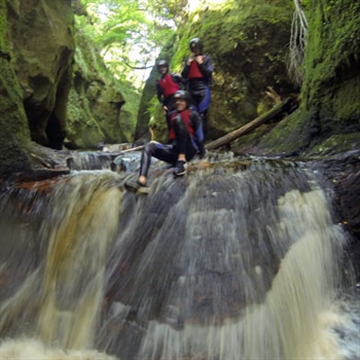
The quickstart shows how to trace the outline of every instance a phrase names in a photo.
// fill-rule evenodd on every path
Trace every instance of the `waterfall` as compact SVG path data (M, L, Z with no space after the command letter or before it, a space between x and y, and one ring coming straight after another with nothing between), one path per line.
M51 180L18 184L2 189L0 196L0 281L2 290L0 296L0 359L35 359L353 359L360 358L360 324L359 297L349 293L351 286L351 271L345 274L343 252L347 239L341 225L334 223L329 202L329 190L321 186L314 173L302 163L276 160L240 159L231 161L214 161L206 168L201 169L195 164L190 166L186 177L173 179L171 169L155 168L150 175L150 194L138 196L125 190L124 183L135 174L108 171L79 171Z

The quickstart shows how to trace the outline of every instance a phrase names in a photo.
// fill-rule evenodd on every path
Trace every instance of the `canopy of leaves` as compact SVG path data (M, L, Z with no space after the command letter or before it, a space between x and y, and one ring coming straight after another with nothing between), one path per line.
M89 38L100 51L107 65L114 75L120 79L135 82L140 86L148 72L140 71L153 67L155 59L160 50L176 30L176 21L186 5L188 0L177 1L173 0L80 0L81 4L84 9L83 14L76 17L85 17L86 21L77 19L77 27L81 26L83 31L88 33Z

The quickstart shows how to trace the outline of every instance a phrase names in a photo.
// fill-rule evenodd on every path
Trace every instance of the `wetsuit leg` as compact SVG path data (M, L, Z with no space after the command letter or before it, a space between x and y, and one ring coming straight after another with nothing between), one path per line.
M152 156L160 160L173 164L175 164L178 157L178 153L179 153L174 144L163 145L163 144L154 141L150 141L145 147L141 157L140 175L147 177L147 176L151 162L151 158Z
M192 84L193 87L189 89L192 96L193 101L196 111L201 115L203 125L204 139L208 138L207 137L207 127L208 129L207 118L208 109L209 107L211 98L211 94L209 86L201 82L197 81Z
M205 87L203 90L202 96L200 101L198 104L198 111L202 119L204 136L205 140L207 137L207 130L208 126L207 121L207 116L208 110L210 103L210 91L209 87Z
M186 156L186 160L189 161L193 158L197 151L192 142L189 131L188 131L187 127L184 122L180 116L176 116L173 121L173 123L176 135L176 145L178 152L178 154L185 154Z
M205 109L203 112L199 112L199 114L202 120L202 124L204 137L204 141L207 137L207 129L208 131L207 117L208 109Z

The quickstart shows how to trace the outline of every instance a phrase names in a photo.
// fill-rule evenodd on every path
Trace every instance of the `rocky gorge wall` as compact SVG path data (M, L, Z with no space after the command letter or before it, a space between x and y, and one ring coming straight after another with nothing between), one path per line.
M15 134L24 133L26 139L47 147L60 150L64 144L70 149L95 149L102 143L110 143L129 142L133 140L135 123L133 115L127 110L120 111L125 103L124 92L127 98L133 100L133 92L121 90L131 88L126 84L122 85L106 68L99 50L86 38L84 30L87 20L86 12L78 3L73 6L79 14L76 18L74 14L71 1L34 0L23 2L12 0L4 0L2 4L2 41L4 69L9 68L1 75L4 88L11 75L18 103L22 125L10 132ZM10 124L8 111L3 111L2 120L8 126L15 126ZM4 101L15 101L15 98L4 97Z
M74 18L69 1L30 0L25 2L7 0L7 9L8 33L12 56L11 63L21 88L24 107L28 122L32 140L42 145L60 149L65 136L66 120L66 109L67 97L71 86L72 74L72 66L75 47L73 35Z
M12 0L0 0L1 23L0 30L0 60L1 64L0 85L1 128L0 135L0 178L4 181L19 173L39 177L38 167L49 171L41 172L42 177L53 176L66 169L66 162L55 152L51 155L49 149L39 146L28 147L32 140L59 149L68 131L69 104L76 103L80 94L98 113L116 114L123 99L117 91L109 91L110 97L102 94L102 78L95 74L93 78L81 71L81 66L73 67L76 45L73 35L74 20L70 1L31 0L24 2ZM327 180L336 184L335 190L338 194L339 218L357 238L360 226L360 206L354 194L360 194L359 184L360 112L359 100L356 96L359 92L359 54L360 4L349 0L312 2L303 0L303 5L309 20L307 49L304 66L304 80L301 88L299 109L277 124L266 124L255 134L243 137L231 144L231 149L236 153L249 152L261 155L301 156L327 160L324 171ZM254 116L271 107L273 102L263 93L267 86L272 86L283 98L296 89L285 71L286 46L289 38L293 7L291 1L237 1L219 10L206 8L186 19L186 25L178 32L171 64L173 71L180 71L184 60L188 53L188 40L195 36L204 37L205 51L213 57L215 64L214 80L212 86L213 99L210 110L210 134L215 138L251 120ZM88 112L80 112L75 109L73 113L79 128L73 127L69 141L73 146L86 148L107 137L106 129L116 129L117 117L112 125L82 122ZM327 161L328 156L350 151L350 155ZM94 131L88 144L80 134ZM157 123L162 134L163 114ZM79 89L72 87L74 73ZM123 135L118 132L114 140ZM348 11L341 11L344 6Z
M307 17L307 44L302 67L303 77L301 88L292 82L286 71L291 28L295 3L287 1L236 1L217 10L205 7L186 18L178 33L178 39L172 50L174 54L171 58L171 71L180 72L185 58L189 55L188 41L195 36L203 39L206 53L212 56L215 64L212 98L209 114L209 140L214 139L243 125L273 106L273 101L263 93L269 85L283 98L298 93L299 109L280 121L264 124L254 131L232 142L228 147L237 154L248 153L259 155L294 156L315 159L315 164L324 175L324 179L335 192L335 205L338 211L338 218L355 238L360 240L360 202L356 194L360 194L360 74L359 70L360 48L360 3L349 0L332 1L328 0L315 1L311 0L301 0L301 7ZM150 123L154 138L164 140L166 131L161 111L157 111ZM353 251L353 257L360 257L360 249ZM155 73L151 79L154 85Z
M265 124L252 133L233 142L230 147L237 152L251 152L259 154L273 154L288 155L297 154L322 155L356 149L360 144L360 102L358 95L360 91L359 56L360 3L349 0L335 2L324 0L318 2L305 0L300 3L307 20L307 33L304 60L300 70L303 75L301 87L288 76L290 36L295 7L293 2L281 0L269 2L265 0L249 1L243 0L221 4L220 8L203 7L184 18L171 49L165 48L161 57L171 60L171 72L181 72L184 61L189 54L188 43L194 37L200 37L204 44L205 52L213 57L215 68L211 87L212 97L209 113L209 140L214 140L254 119L274 106L274 102L265 92L270 86L283 99L289 96L299 95L300 108L284 121L274 124ZM154 99L150 100L149 93L154 94L157 74L154 70L145 89L138 118L142 131L136 135L143 136L146 128L142 114L153 105ZM166 130L161 109L152 112L152 120L148 123L156 140L166 140ZM298 32L300 25L295 23Z
M268 86L284 97L297 90L290 80L286 70L286 50L290 37L291 21L293 10L293 3L288 1L243 0L239 1L222 3L218 6L204 6L183 18L183 24L179 26L176 40L171 50L165 47L161 56L170 60L171 71L180 73L186 58L190 55L189 42L193 37L200 37L204 45L204 53L212 57L214 64L213 81L211 87L211 102L208 122L209 130L208 134L209 140L214 140L230 131L247 123L260 114L270 109L274 105L274 101L265 94ZM154 116L150 125L157 139L163 139L167 129L163 124L163 114L159 109ZM152 84L148 91L154 91L156 73L149 80ZM144 94L144 101L148 102L148 95Z
M30 140L30 133L27 124L27 118L22 103L22 95L20 87L17 81L15 73L11 63L10 45L8 39L7 31L6 0L0 0L0 13L1 17L0 26L0 63L1 67L0 78L0 106L1 110L0 121L0 170L1 178L7 178L12 174L22 170L26 171L30 169L30 165L26 156L21 149L19 142L26 142Z
M84 30L87 20L85 15L81 18L77 18L76 29L74 33L74 38L76 43L75 60L72 73L73 81L68 98L67 109L67 129L66 138L64 142L66 146L71 149L93 149L98 147L101 142L112 143L117 143L131 141L131 138L127 139L120 121L121 115L121 110L126 101L118 86L116 81L106 68L103 60L100 55L100 51L95 45L91 44L91 40Z
M320 1L307 0L302 2L308 21L308 34L303 69L304 75L300 95L300 108L287 119L281 122L269 133L258 139L255 146L259 152L269 152L281 154L299 154L311 156L321 156L360 149L360 102L358 94L360 94L360 75L359 71L360 47L358 39L360 38L360 3L349 0L331 1L324 0ZM242 142L247 142L245 137Z

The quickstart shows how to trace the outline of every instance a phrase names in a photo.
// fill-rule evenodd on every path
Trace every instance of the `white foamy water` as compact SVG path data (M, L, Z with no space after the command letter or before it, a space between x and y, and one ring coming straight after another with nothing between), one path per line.
M33 339L25 339L11 340L5 340L0 342L0 359L3 360L115 360L118 358L93 350L65 350L57 348L52 348L44 345L41 341Z
M1 200L0 233L8 255L3 257L0 270L7 291L0 304L0 330L4 337L0 345L0 360L105 360L109 359L166 360L358 360L360 356L360 342L359 295L342 297L342 252L347 238L341 226L333 223L326 193L295 167L275 168L270 163L264 171L260 162L250 170L217 169L213 172L199 172L178 180L166 175L153 178L148 197L139 197L124 190L122 177L110 172L78 172L71 176L26 187Z

